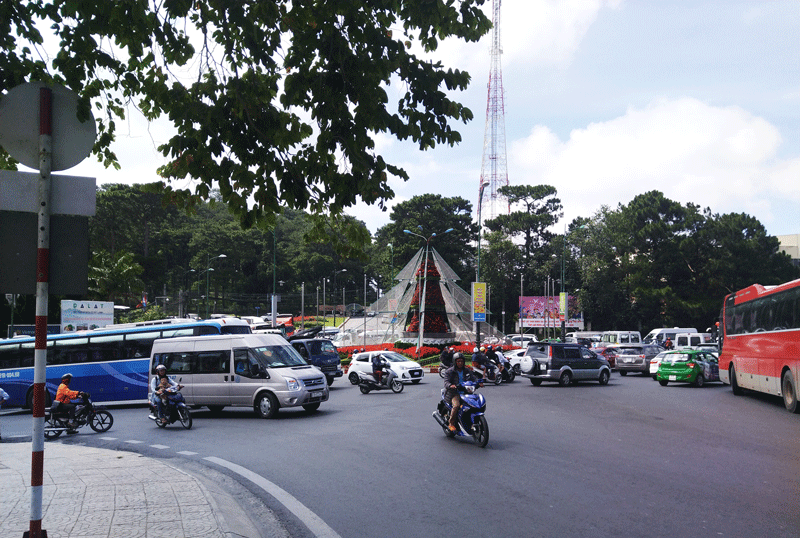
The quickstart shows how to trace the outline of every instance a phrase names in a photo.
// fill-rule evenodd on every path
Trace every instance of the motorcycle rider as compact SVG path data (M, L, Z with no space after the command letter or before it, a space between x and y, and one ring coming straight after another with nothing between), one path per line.
M473 351L473 355L472 359L473 367L482 372L482 377L486 378L490 371L494 371L494 366L490 364L488 359L485 353L486 348L482 346L479 350L476 346Z
M454 350L452 346L448 347L446 346L442 351L440 358L440 363L441 367L448 368L452 368L453 362Z
M487 351L486 355L490 365L494 365L499 369L498 373L502 375L503 369L503 364L498 355L496 351L491 344L487 346Z
M472 371L465 368L465 359L461 353L455 353L453 357L454 366L447 371L445 382L445 399L450 400L452 407L449 423L449 431L454 432L457 430L456 423L458 419L458 414L461 404L461 397L458 390L459 385L463 385L464 381L478 381Z
M57 390L56 401L60 402L60 406L61 410L67 411L69 418L68 427L72 429L76 428L77 424L75 420L75 416L76 404L72 403L73 400L81 397L83 393L79 391L70 390L69 386L72 378L73 377L71 373L65 373L61 379L61 383Z
M167 421L164 414L164 402L161 397L165 389L161 388L162 382L165 382L169 388L175 388L176 390L180 388L178 384L166 375L166 366L160 363L156 368L156 376L153 377L150 383L151 404L156 407L158 415L157 414L157 419L163 422Z
M371 358L373 373L374 378L378 384L382 384L383 370L385 364L385 360L379 353L375 353Z

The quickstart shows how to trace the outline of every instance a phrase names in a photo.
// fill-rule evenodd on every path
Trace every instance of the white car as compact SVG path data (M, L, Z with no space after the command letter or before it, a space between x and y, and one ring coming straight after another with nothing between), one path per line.
M526 357L527 348L517 349L503 352L504 357L509 361L512 367L518 375L525 371L529 370L532 363L531 357Z
M669 351L665 351L660 353L655 357L651 359L649 372L652 378L655 380L657 379L657 372L660 364L664 356L671 352Z
M424 372L419 363L410 360L406 357L396 352L384 351L360 352L353 355L348 372L348 379L353 385L358 384L359 380L358 372L372 374L372 359L374 355L379 355L389 361L389 366L402 382L418 384L424 376Z

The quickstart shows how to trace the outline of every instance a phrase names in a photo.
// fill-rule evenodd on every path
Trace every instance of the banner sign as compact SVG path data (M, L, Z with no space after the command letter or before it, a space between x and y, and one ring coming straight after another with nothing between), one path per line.
M486 300L486 283L480 282L472 282L472 322L486 322L486 313L487 309Z
M519 328L553 327L560 326L562 309L561 298L557 296L520 296L519 301ZM565 306L567 306L567 315L565 319L565 326L583 330L584 326L583 314L579 309L576 296L568 296Z
M63 300L61 303L61 333L66 333L105 327L114 323L114 302L85 301Z

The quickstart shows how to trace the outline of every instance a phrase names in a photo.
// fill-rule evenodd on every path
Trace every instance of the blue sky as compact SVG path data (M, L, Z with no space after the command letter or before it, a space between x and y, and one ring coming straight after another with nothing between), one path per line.
M680 203L692 202L718 213L743 212L758 218L772 235L800 233L800 2L790 1L505 0L502 7L503 74L508 175L511 184L549 184L556 187L566 213L557 230L577 216L590 217L603 205L627 204L636 195L656 188ZM464 141L456 148L440 147L425 152L384 136L376 136L378 148L390 161L404 166L412 178L407 182L392 180L396 203L424 193L463 197L477 204L484 133L490 42L488 35L479 43L444 42L435 55L448 66L469 70L474 81L468 90L454 96L472 109L476 119L459 129ZM124 170L115 173L89 161L67 172L74 175L95 175L100 183L152 181L163 160L154 149L165 130L132 117L127 126L120 125L116 150ZM374 231L389 221L388 213L360 204L349 211Z

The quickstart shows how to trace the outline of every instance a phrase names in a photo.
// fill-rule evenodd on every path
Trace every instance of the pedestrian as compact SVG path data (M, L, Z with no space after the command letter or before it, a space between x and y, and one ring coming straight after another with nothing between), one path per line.
M0 410L3 406L3 405L6 401L10 400L10 396L1 388L0 389ZM0 431L0 440L2 440L1 429Z

